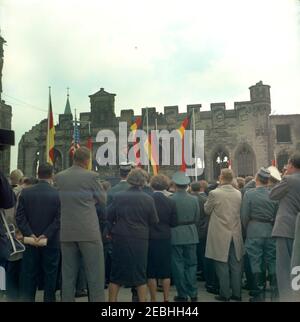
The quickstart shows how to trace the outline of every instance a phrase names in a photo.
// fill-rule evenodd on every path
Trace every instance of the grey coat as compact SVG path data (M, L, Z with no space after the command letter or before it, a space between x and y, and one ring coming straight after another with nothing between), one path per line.
M260 187L248 190L244 195L242 202L241 211L241 216L242 224L246 232L246 238L271 238L273 226L278 208L278 202L274 201L269 198L270 193L268 187Z
M105 206L106 196L100 181L99 175L93 171L89 171L78 166L74 165L56 175L55 181L59 191L61 203L61 236L60 238L62 242L87 241L96 241L101 240L101 238L95 204L98 203L103 206Z
M271 190L270 197L273 200L279 200L279 206L272 235L274 237L281 237L294 239L296 218L298 213L300 212L300 173L294 173L296 174L288 175L284 176L281 182L279 183Z
M296 266L300 266L300 213L297 215L295 233L295 237L294 242L292 255L291 268L295 267Z
M222 262L228 262L229 249L232 241L233 241L237 260L240 261L244 253L240 215L241 199L241 192L236 189L231 185L223 185L211 191L204 206L206 214L211 216L208 228L208 233L205 256L214 260Z

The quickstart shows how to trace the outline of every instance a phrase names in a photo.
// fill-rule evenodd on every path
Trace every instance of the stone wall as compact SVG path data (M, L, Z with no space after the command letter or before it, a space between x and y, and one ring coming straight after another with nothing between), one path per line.
M205 178L210 181L216 179L221 166L227 163L217 163L218 159L231 160L232 168L237 175L254 175L259 167L270 165L274 155L274 150L279 151L282 147L277 146L274 140L274 133L277 122L284 122L290 120L292 135L293 139L289 146L290 151L300 146L299 114L297 117L289 116L271 117L270 87L260 82L250 88L250 101L235 102L233 110L227 110L224 103L212 103L209 111L201 111L201 104L187 105L186 113L179 113L178 106L164 106L164 113L158 113L155 107L148 108L148 116L149 130L155 129L156 123L158 130L166 129L170 131L179 128L185 117L194 109L196 130L205 130ZM109 129L118 135L118 125L120 121L127 122L129 128L136 118L141 116L144 121L142 128L146 129L146 117L147 109L143 108L140 115L135 115L133 109L121 110L119 118L115 116L115 95L101 89L96 93L90 96L91 104L90 112L80 113L80 120L83 121L80 132L81 145L86 145L89 134L88 122L90 122L92 136L94 141L99 130ZM24 134L19 144L19 167L24 170L26 175L33 175L37 161L41 162L45 161L45 149L47 122L45 120ZM66 168L71 164L69 153L73 133L72 122L72 115L60 115L56 131L55 146L59 160L59 164L62 169ZM95 168L104 177L113 177L118 176L118 167L98 166L94 163ZM160 171L170 175L177 170L179 166L161 166ZM99 143L93 142L93 157L95 158Z

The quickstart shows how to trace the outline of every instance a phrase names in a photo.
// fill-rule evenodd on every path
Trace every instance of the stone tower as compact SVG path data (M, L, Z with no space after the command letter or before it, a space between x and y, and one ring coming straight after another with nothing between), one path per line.
M115 112L115 98L116 94L112 94L105 91L102 87L99 91L94 94L89 96L90 97L91 111L91 122L93 128L100 127L98 128L107 127L111 127L115 125L114 123L116 117Z

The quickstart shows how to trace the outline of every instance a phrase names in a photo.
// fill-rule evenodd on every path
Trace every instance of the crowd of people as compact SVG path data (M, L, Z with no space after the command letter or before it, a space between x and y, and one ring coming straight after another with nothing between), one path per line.
M282 174L274 167L260 168L254 177L235 178L232 169L222 169L218 182L209 184L204 180L191 182L184 172L177 172L170 178L162 174L150 177L148 173L140 168L134 168L129 164L120 164L120 182L112 187L109 182L104 182L97 173L88 170L90 151L83 147L75 151L73 166L55 175L51 164L41 164L38 169L38 178L25 178L20 170L14 170L10 176L10 191L6 178L0 174L0 208L4 209L7 222L14 225L15 238L25 244L25 251L12 254L4 264L6 271L6 296L9 301L35 301L37 289L42 288L44 292L44 301L53 302L57 297L56 291L61 290L61 301L72 302L78 294L83 292L93 302L105 302L105 288L108 288L108 301L117 302L120 286L131 287L133 301L157 301L157 288L162 288L164 301L169 302L171 283L175 286L177 293L173 300L177 302L199 301L197 279L205 281L206 291L214 294L217 301L242 301L242 289L247 288L252 302L266 301L266 289L270 289L271 301L300 301L300 292L292 288L292 268L300 264L300 206L300 153L291 156Z

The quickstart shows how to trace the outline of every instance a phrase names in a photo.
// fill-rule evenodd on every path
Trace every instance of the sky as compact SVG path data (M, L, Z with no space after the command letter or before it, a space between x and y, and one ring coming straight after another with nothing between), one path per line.
M17 145L23 134L47 116L48 100L48 86L52 86L52 100L55 123L59 113L63 113L66 100L66 87L70 88L71 107L79 112L89 111L89 96L103 87L108 92L116 94L116 114L119 115L121 109L134 109L138 115L143 107L156 107L159 112L163 112L163 106L178 105L181 112L185 112L187 104L201 103L204 110L209 110L210 103L225 102L228 109L232 108L235 101L249 100L249 87L261 80L271 86L272 114L287 114L300 113L300 2L295 0L98 0L0 0L0 20L1 34L6 40L3 74L3 99L13 107L13 117L12 126L16 134L16 146L12 148L11 169L17 168Z

